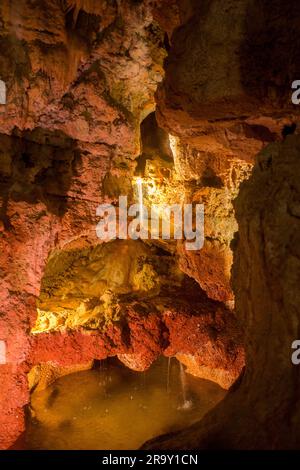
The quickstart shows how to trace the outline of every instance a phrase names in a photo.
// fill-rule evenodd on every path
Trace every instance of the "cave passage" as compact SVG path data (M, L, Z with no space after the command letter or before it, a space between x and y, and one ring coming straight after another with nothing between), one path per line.
M99 449L105 450L124 449L137 449L147 440L160 434L181 429L197 421L210 409L223 398L226 392L222 388L210 381L196 378L184 373L183 381L178 361L174 359L160 358L145 373L134 372L112 359L98 362L93 369L72 374L61 378L42 391L37 390L32 393L28 416L26 436L26 449L72 450Z

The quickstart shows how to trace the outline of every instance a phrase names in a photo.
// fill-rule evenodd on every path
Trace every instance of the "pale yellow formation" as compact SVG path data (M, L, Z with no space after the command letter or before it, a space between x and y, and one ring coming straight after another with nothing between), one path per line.
M125 308L128 301L140 298L146 299L158 295L162 288L180 285L183 276L171 255L166 254L163 265L155 249L139 241L127 240L117 240L112 242L81 250L63 251L53 253L49 260L42 283L41 291L37 308L38 315L32 333L37 333L65 329L75 329L81 326L88 329L103 329L111 322L119 322L126 313Z

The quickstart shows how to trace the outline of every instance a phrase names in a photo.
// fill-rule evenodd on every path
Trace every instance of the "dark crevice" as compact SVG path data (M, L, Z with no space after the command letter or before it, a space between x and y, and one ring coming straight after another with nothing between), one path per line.
M48 211L56 215L62 216L67 209L68 193L73 178L77 176L79 167L81 163L81 155L76 143L61 131L49 131L37 128L33 131L20 132L16 128L11 137L0 135L0 143L5 152L5 157L8 161L10 169L6 175L2 176L1 193L2 200L1 217L6 229L12 228L7 216L7 204L9 199L16 201L25 201L32 205L42 201L46 206Z

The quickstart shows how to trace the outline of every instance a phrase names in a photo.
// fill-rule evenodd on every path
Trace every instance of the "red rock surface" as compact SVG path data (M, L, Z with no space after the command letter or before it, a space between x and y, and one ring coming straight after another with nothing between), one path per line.
M0 177L1 223L0 227L1 289L0 340L6 342L6 365L0 365L2 392L0 404L0 448L10 447L24 429L23 406L29 400L25 369L36 361L35 353L48 360L63 360L71 362L82 354L79 348L87 348L86 356L101 356L105 348L80 333L68 335L53 335L53 339L42 337L35 343L29 334L36 318L36 300L39 294L41 281L49 253L58 248L98 242L95 231L97 222L96 211L98 204L123 192L122 186L131 189L131 178L134 168L134 159L139 153L139 120L154 107L153 95L158 82L162 77L162 62L165 52L160 43L164 33L152 26L152 17L146 1L133 7L126 1L102 3L98 2L22 1L4 1L0 4L0 41L2 53L0 60L0 75L7 88L7 104L0 106ZM122 341L115 331L114 340L122 349ZM8 403L6 393L11 395Z
M215 381L226 390L233 384L238 377L244 365L244 351L240 332L236 324L236 318L229 312L224 312L222 308L217 309L213 314L206 312L191 315L188 313L183 313L177 310L173 311L169 311L164 314L164 319L169 332L169 339L170 345L164 352L166 355L175 356L187 366L187 371L196 376Z
M31 365L49 362L62 366L69 366L73 364L83 364L94 359L105 359L106 357L118 355L119 359L131 368L142 371L148 368L159 355L174 356L178 354L188 354L197 357L198 364L230 372L230 378L227 382L215 380L227 389L237 378L244 364L244 356L241 335L233 315L219 304L202 299L197 303L189 304L182 296L181 303L174 303L173 309L166 309L162 314L145 312L145 308L140 303L136 302L127 307L126 324L110 324L105 331L80 329L71 331L34 334L31 340L31 350L26 361ZM173 301L169 300L170 306Z
M210 222L205 228L205 247L198 253L181 251L181 267L188 274L193 276L210 297L220 301L233 302L233 294L230 284L230 270L232 263L232 253L230 243L237 228L232 202L237 195L240 182L249 176L257 153L270 142L282 140L281 132L284 125L294 122L299 124L299 108L291 103L291 83L299 74L299 6L293 1L284 13L284 3L280 0L273 1L271 9L269 2L225 1L215 0L204 2L190 1L176 2L180 24L175 28L171 37L171 45L165 64L165 75L156 92L157 109L156 114L159 125L178 140L175 164L179 174L192 186L190 200L194 200L193 189L197 183L211 192L205 207ZM166 0L170 10L174 10L174 1ZM164 20L158 16L161 26L168 33Z
M280 140L282 125L299 120L299 112L291 107L286 80L297 75L300 49L298 30L293 18L297 18L297 6L295 2L290 17L293 27L287 29L281 1L263 3L262 22L255 22L256 3L212 0L208 9L205 2L187 1L136 2L125 0L104 3L96 1L58 1L2 0L0 7L0 75L7 85L7 105L0 105L0 198L1 202L0 245L1 282L0 341L6 342L7 364L0 366L1 391L0 412L0 448L10 447L24 429L24 405L30 400L26 374L33 365L48 361L65 366L116 355L127 365L138 370L146 369L159 354L175 355L188 365L192 372L215 380L226 388L235 381L244 363L243 347L234 316L222 304L208 300L204 294L197 304L186 292L180 304L175 295L161 312L154 307L144 315L139 306L128 305L126 324L109 326L104 332L78 330L30 335L36 319L36 305L49 255L59 250L75 250L96 245L96 207L102 202L116 201L119 194L132 194L132 179L140 149L140 121L155 108L154 93L164 74L163 60L170 46L165 68L166 74L156 94L158 124L178 140L174 158L175 169L185 186L187 199L206 203L205 245L200 254L186 253L178 243L177 252L182 270L195 279L208 296L216 301L233 302L233 293L230 286L232 255L230 244L237 226L231 201L237 196L241 181L248 177L256 154L267 143ZM284 40L277 41L277 30L284 31ZM281 65L276 74L270 60ZM152 20L154 15L162 29Z
M190 371L200 377L204 377L215 381L225 388L229 387L238 377L244 364L244 356L240 333L232 314L211 301L191 305L183 300L182 294L180 304L175 304L173 310L168 309L163 314L153 313L143 313L143 309L138 302L127 307L126 325L110 325L104 332L81 330L37 334L29 338L26 360L19 365L1 366L1 377L5 385L1 402L3 412L1 422L1 447L5 448L13 444L19 434L24 430L23 407L30 400L26 373L35 365L49 363L53 369L63 367L84 364L90 361L117 355L124 364L132 369L142 371L148 368L159 355L177 356L188 354L196 359L197 367ZM4 398L6 393L10 395L9 406ZM3 431L8 425L10 433ZM203 372L203 367L207 367L207 373ZM24 347L24 341L19 344Z
M8 364L0 366L0 378L1 382L0 399L1 408L0 433L0 449L5 449L14 443L22 431L24 431L25 415L24 406L29 402L29 393L26 373L28 369L25 365Z

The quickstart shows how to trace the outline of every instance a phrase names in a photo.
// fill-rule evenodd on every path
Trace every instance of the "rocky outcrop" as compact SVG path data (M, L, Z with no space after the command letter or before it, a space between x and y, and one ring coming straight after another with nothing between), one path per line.
M154 92L163 73L162 62L165 55L162 31L154 24L148 2L100 2L94 1L70 2L55 0L33 2L24 0L0 2L0 39L2 54L0 61L0 75L6 86L7 96L6 104L0 105L1 156L0 160L1 204L1 295L0 340L5 349L4 366L0 365L1 382L15 388L9 401L1 397L0 448L9 447L24 429L23 405L30 400L25 376L31 364L29 357L32 345L30 332L36 321L36 301L39 295L41 281L49 253L66 245L75 248L98 242L95 231L97 222L96 209L100 202L109 201L132 190L131 179L136 165L134 160L140 152L139 125L144 116L154 109Z
M156 93L157 108L156 112L158 123L174 137L173 151L176 170L190 188L190 200L196 199L204 202L206 210L205 242L204 247L199 253L181 251L181 266L184 271L195 278L210 297L232 304L234 296L230 286L230 272L232 261L231 241L237 228L231 201L237 196L240 182L249 176L257 153L270 142L281 140L283 126L292 122L299 122L299 111L291 102L291 82L300 74L298 57L300 48L297 26L299 19L299 6L292 2L287 6L277 0L272 8L267 1L260 2L256 1L223 2L218 0L197 2L191 1L177 2L177 17L180 24L174 31L171 38L171 45L165 64L165 76ZM168 4L174 9L174 3L170 0ZM163 28L165 22L157 17Z
M235 205L239 229L234 256L233 284L236 295L236 311L245 329L246 349L246 366L245 373L241 380L217 407L205 416L202 421L177 435L163 437L149 444L150 447L169 449L195 448L274 449L292 449L299 448L299 431L298 366L293 365L291 358L293 341L299 338L299 321L300 313L297 286L300 274L299 251L299 210L300 198L299 175L300 141L299 137L288 137L283 144L272 144L260 154L252 175L247 182L243 183Z
M238 378L245 364L242 337L235 318L229 310L223 310L220 304L213 314L209 313L209 301L207 304L203 303L197 313L194 311L192 315L186 310L184 313L179 307L171 309L164 314L164 320L169 332L169 345L164 352L165 355L174 356L187 367L187 372L198 377L213 381L219 384L223 389L229 389Z
M65 373L75 365L86 364L95 359L101 360L116 355L128 367L137 371L145 371L162 354L169 356L175 356L189 368L188 372L198 377L205 378L215 382L225 389L229 388L237 379L244 365L244 351L241 335L231 312L210 301L202 299L195 303L184 300L181 292L181 301L177 304L168 299L163 300L170 305L161 314L156 311L156 307L162 299L154 298L152 304L141 304L136 302L127 306L126 314L122 323L116 322L109 324L105 330L88 330L80 327L73 331L60 331L36 334L32 340L31 351L28 357L28 363L32 365L50 363L57 377ZM38 376L32 381L36 385L40 380ZM188 358L193 364L192 368L189 363Z

